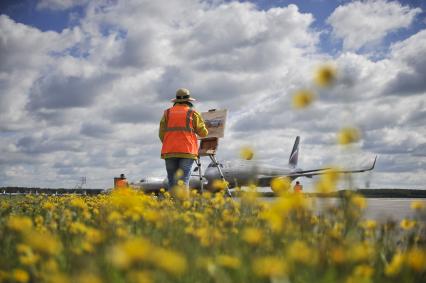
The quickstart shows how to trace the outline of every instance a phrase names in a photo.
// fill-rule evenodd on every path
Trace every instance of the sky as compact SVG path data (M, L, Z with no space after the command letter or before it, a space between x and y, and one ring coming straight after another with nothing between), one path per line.
M311 169L332 165L347 168L367 168L377 154L378 160L374 171L354 176L355 187L425 189L426 157L426 0L407 1L367 0L363 1L327 0L280 1L166 0L151 1L139 0L47 0L27 1L0 1L0 186L58 187L73 188L84 175L89 188L112 187L113 177L123 173L133 182L146 177L166 177L164 162L160 157L161 145L158 136L158 127L163 111L169 107L177 89L181 87L188 88L196 99L195 107L200 113L212 108L229 110L225 136L220 142L217 158L222 161L240 160L240 149L249 146L255 151L253 162L285 167L296 135L302 137L298 168ZM337 74L335 85L321 89L312 82L317 68L325 65L335 67ZM344 127L358 128L362 139L348 147L337 144L337 134ZM300 89L309 89L315 93L315 102L303 109L294 109L291 98ZM316 178L300 180L310 190Z

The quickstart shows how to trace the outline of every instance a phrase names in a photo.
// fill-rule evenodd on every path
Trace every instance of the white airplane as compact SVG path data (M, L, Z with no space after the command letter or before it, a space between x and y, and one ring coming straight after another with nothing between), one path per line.
M211 190L215 190L212 187L214 180L220 180L221 176L220 171L222 171L224 179L228 182L230 188L245 186L255 184L259 187L269 187L273 178L287 177L292 181L300 177L306 177L311 178L316 175L325 174L331 168L324 168L305 170L297 168L299 149L300 136L297 136L289 158L288 168L280 168L275 166L261 165L253 161L245 161L217 163L210 162L201 179L198 173L198 167L195 168L193 173L190 178L189 188L200 190L202 182L204 189ZM159 191L162 188L167 188L167 178L149 178L141 180L139 183L132 184L133 187L141 189L147 192ZM350 173L359 173L373 170L378 156L376 156L371 166L367 168L348 170L341 170L336 172L343 174ZM221 170L218 170L217 165L219 165Z

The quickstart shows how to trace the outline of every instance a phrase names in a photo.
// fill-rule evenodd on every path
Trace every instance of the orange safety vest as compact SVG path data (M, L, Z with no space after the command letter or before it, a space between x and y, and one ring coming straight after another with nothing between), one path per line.
M198 143L194 128L193 127L193 118L192 118L194 111L186 105L175 105L164 112L165 117L165 121L166 127L164 132L164 136L161 154L178 153L186 153L191 154L198 155Z
M299 185L296 184L293 189L295 193L296 192L302 192L303 188L302 185L299 184Z
M115 182L115 188L123 188L128 187L128 181L125 179L116 179Z

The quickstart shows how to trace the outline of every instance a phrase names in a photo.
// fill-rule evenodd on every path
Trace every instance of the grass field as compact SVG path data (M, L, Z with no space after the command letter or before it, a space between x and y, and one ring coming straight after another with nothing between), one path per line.
M166 192L161 199L132 190L120 189L109 195L87 196L42 196L5 197L0 199L0 282L222 282L426 282L426 241L425 224L414 219L405 219L399 223L392 222L380 223L360 218L367 202L361 195L347 194L341 197L341 202L317 215L310 200L299 194L284 193L273 201L263 202L258 199L255 192L244 193L239 201L226 198L221 194L203 193L179 194L174 199ZM417 201L411 204L416 216L426 212L425 202Z

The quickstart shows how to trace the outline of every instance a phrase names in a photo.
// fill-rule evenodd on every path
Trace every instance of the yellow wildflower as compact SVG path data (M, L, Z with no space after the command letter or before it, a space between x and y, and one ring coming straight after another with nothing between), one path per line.
M38 262L38 261L40 258L39 256L35 254L30 250L30 252L24 254L20 256L19 255L19 260L21 264L29 266L33 265Z
M391 277L395 276L399 274L402 268L402 266L404 262L404 255L400 252L398 252L394 254L391 261L385 268L385 275Z
M57 272L58 268L58 263L52 258L51 258L46 261L44 261L42 262L46 271L48 271L48 273L53 272Z
M360 225L362 227L366 230L373 230L377 228L377 222L374 220L368 219L366 220L361 222Z
M217 265L231 269L238 269L241 265L239 258L227 255L218 255L216 259Z
M228 188L229 184L226 180L225 180L218 179L214 180L212 185L214 189L221 190L226 190L224 189Z
M110 212L107 218L108 222L118 222L122 219L122 215L117 211L113 210L114 211Z
M73 234L82 234L86 232L87 230L87 228L83 223L79 222L71 222L70 225L69 232Z
M366 198L360 195L355 195L351 197L350 202L355 206L360 209L362 209L366 208L367 204Z
M361 265L355 267L353 274L357 277L366 278L370 278L374 273L374 269L370 266L365 264Z
M270 185L271 185L271 188L274 193L281 194L289 191L289 190L291 186L291 181L289 178L285 177L276 177L278 178L273 178Z
M293 261L310 265L316 264L315 263L317 259L317 256L313 249L308 246L305 242L298 240L297 240L292 243L291 244L287 251L287 252L289 259L293 260Z
M276 277L284 275L287 273L288 268L286 264L280 258L272 256L264 256L266 257L262 257L254 259L252 266L254 272L257 276L262 277Z
M316 70L314 78L314 82L319 86L322 87L326 87L330 86L335 82L336 76L336 68L330 65L324 65Z
M70 283L70 280L68 279L68 275L60 273L61 272L56 272L50 273L50 272L48 273L43 275L43 276L46 281L46 283Z
M183 274L186 270L187 266L186 258L182 255L176 252L169 250L157 248L150 255L149 259L153 263L158 267L171 274L175 275L179 275Z
M25 216L10 216L7 222L7 227L12 230L19 232L24 232L28 231L32 228L33 224L30 218L29 218Z
M189 198L189 191L187 187L182 183L180 186L178 181L178 185L173 188L173 192L177 198L181 200L185 200ZM179 181L181 181L180 179Z
M148 271L132 271L128 273L128 276L129 282L136 283L150 283L154 282L153 277L153 275Z
M14 281L21 283L25 283L29 281L30 277L27 271L20 269L14 269L12 272L12 277Z
M178 179L182 177L184 173L182 169L178 169L175 174L175 179Z
M253 158L254 154L254 152L252 148L247 146L245 147L243 147L240 151L240 157L245 160L251 160Z
M412 201L411 204L411 209L419 211L420 210L425 210L426 208L426 202L424 201Z
M315 97L315 95L312 91L308 90L298 90L293 96L292 104L294 108L299 109L305 108L306 107L310 105L313 101Z
M72 199L71 198L70 204L71 206L82 209L87 209L87 206L83 199L79 198L80 197L76 197Z
M345 262L346 260L345 250L341 247L333 247L330 253L330 257L333 262L337 264L341 264Z
M260 244L263 238L263 234L261 230L256 228L250 227L246 227L242 232L242 239L249 244L253 245L257 245Z
M103 234L98 230L94 228L89 227L86 231L86 238L89 242L94 244L98 244L102 242L104 238Z
M344 229L344 225L342 223L336 222L333 226L331 230L329 231L329 235L333 238L338 239L342 237L343 229Z
M364 242L365 243L357 243L351 246L349 250L348 254L351 255L348 259L349 259L355 262L364 261L369 259L375 254L374 247L368 243Z
M412 249L408 251L406 259L409 266L414 270L418 272L422 272L426 271L426 250L418 248L412 248Z
M46 210L53 210L55 208L55 204L49 201L47 201L43 203L42 208Z
M51 234L47 232L43 232L34 231L30 232L32 233L26 234L25 240L25 243L29 245L33 250L50 255L54 255L58 254L61 250L61 244L56 237Z
M413 229L416 225L416 221L407 219L403 219L400 223L400 227L404 230L409 230Z
M135 262L145 261L149 257L152 250L151 244L146 240L142 238L133 238L135 239L130 239L124 242L113 247L110 259L113 264L114 265L119 268L126 268Z
M103 282L101 278L98 276L92 273L81 273L75 278L75 282L84 283L101 283Z
M338 143L342 145L347 145L353 143L358 142L361 136L360 131L357 129L352 127L348 127L340 130L340 131L338 134Z

